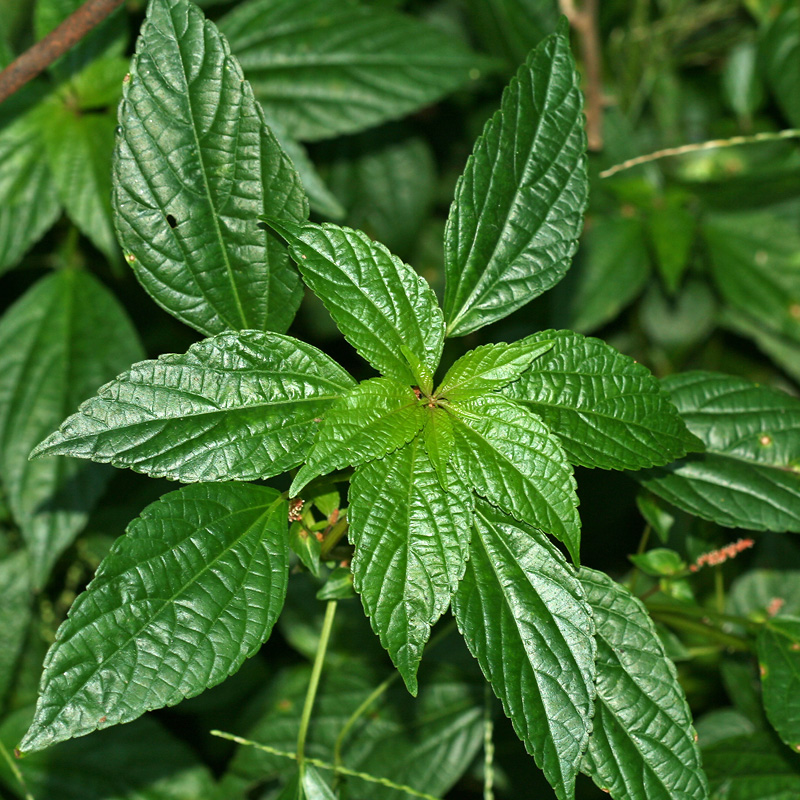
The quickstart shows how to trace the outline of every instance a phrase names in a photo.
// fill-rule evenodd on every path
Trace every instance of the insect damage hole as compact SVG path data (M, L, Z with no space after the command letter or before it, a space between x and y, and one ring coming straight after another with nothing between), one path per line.
M175 229L177 226L177 222L175 217L171 214L167 214L166 216L166 220L171 229Z

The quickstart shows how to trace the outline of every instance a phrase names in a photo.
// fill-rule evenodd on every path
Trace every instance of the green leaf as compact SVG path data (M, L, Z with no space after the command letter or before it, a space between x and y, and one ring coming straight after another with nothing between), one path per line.
M219 24L265 109L299 140L314 140L362 130L389 119L397 118L430 104L480 74L476 68L483 66L481 58L467 50L459 41L429 25L387 9L351 2L331 6L327 0L310 0L300 3L290 0L250 0L223 18Z
M244 660L255 653L269 635L285 598L288 566L287 505L276 490L252 485L219 484L190 486L168 494L146 508L114 546L85 592L75 601L46 658L35 719L18 748L24 752L38 750L64 740L135 719L143 713L194 696L238 670Z
M667 288L671 293L676 291L687 268L695 235L696 216L683 206L672 202L668 202L662 206L654 208L650 213L647 221L651 240L656 257L656 263ZM619 287L619 277L613 283Z
M426 420L423 432L423 439L425 448L432 465L435 470L442 488L447 489L449 485L448 468L454 443L453 424L450 415L441 408L427 408L426 413Z
M764 706L768 719L782 740L796 752L800 750L800 618L781 616L767 621L760 630L757 639L757 652L759 663Z
M666 543L668 541L671 529L675 522L675 517L659 505L655 498L648 493L640 492L636 499L637 508L647 523L657 535L662 543Z
M780 601L779 613L782 615L800 617L800 569L752 569L739 576L731 585L727 596L726 607L728 613L743 616L755 616L763 619L768 615L768 611L776 599Z
M130 59L117 56L96 59L92 61L59 90L59 95L66 104L75 106L78 110L90 113L112 106L116 109L122 94L123 85L130 66ZM108 172L108 160L105 168Z
M50 105L51 117L44 136L48 163L62 203L69 217L81 231L111 262L120 261L120 253L113 227L111 203L112 182L109 168L114 147L115 120L110 115L78 113L60 103Z
M451 597L463 575L468 554L472 499L469 489L450 472L447 492L441 487L437 474L427 454L421 436L416 437L408 444L387 456L359 468L350 484L349 538L355 549L352 564L355 585L374 629L413 696L417 693L417 669L432 626L448 608Z
M566 544L575 563L579 562L580 532L575 479L557 438L553 436L541 420L506 398L494 394L452 406L454 442L452 457L454 465L476 492L513 517L553 535Z
M666 392L648 369L601 341L569 331L543 331L528 340L554 340L555 344L545 355L533 363L530 370L503 392L515 401L541 417L559 438L569 459L576 464L607 469L634 469L667 463L691 450L700 449L701 443L689 433Z
M765 732L757 731L746 736L726 739L703 750L703 759L711 790L713 800L795 800L800 794L800 757L786 750L777 739Z
M20 655L23 649L32 617L34 595L30 583L26 551L21 550L0 560L0 595L3 611L0 621L0 706L5 707L6 695L12 683Z
M32 795L38 800L195 800L216 798L215 780L193 749L148 716L131 724L106 731L102 736L73 740L42 752L28 754L17 764ZM7 716L0 726L0 740L10 752L26 729L32 716L33 708L24 707ZM7 768L4 760L0 760L0 777L17 795L19 784Z
M740 41L729 50L722 75L722 86L723 94L729 106L744 123L751 124L753 113L764 104L764 86L759 71L757 43L746 39Z
M44 145L43 133L47 127L43 105L39 104L29 111L20 114L4 125L0 123L0 274L15 266L32 245L52 226L58 217L61 209L55 184L47 162L42 156Z
M548 37L534 50L503 93L501 109L488 121L458 182L445 233L446 288L444 306L448 335L462 335L502 318L552 287L565 275L576 248L588 192L581 92L567 37L561 34Z
M280 243L259 227L259 216L270 213L300 221L308 215L307 202L297 173L264 122L263 115L224 39L190 0L154 0L150 3L118 114L121 128L115 153L113 201L121 246L146 291L167 311L205 335L240 329L285 331L292 320L302 297L301 283Z
M340 600L352 598L356 596L353 575L349 567L338 566L332 570L326 582L319 590L316 595L316 599L321 601Z
M314 478L345 466L357 466L373 459L380 458L411 440L425 424L425 410L410 386L405 386L390 378L377 378L363 382L349 392L327 412L313 448L306 458L306 464L297 474L290 489L290 496L297 496L308 482Z
M762 64L766 77L779 105L792 126L800 128L800 11L796 4L788 0L782 4L777 4L773 8L776 13L764 31L760 49Z
M186 354L160 356L157 360L140 362L106 385L37 448L34 455L55 454L73 455L180 481L251 480L273 476L300 464L314 437L321 415L355 383L338 365L314 347L287 336L251 331L218 335L192 345Z
M475 509L475 521L466 573L452 601L458 627L500 700L516 731L561 800L573 797L575 776L589 740L594 697L595 657L594 627L581 585L558 551L540 533L519 524L482 504Z
M592 732L582 768L598 786L618 800L706 800L708 791L692 724L692 716L672 662L667 656L645 607L623 587L602 573L584 568L579 576L593 613L597 646L597 700Z
M433 374L427 365L423 362L405 345L401 345L401 350L414 376L416 382L416 386L424 393L428 395L433 391Z
M662 382L687 425L707 446L704 454L692 455L664 468L647 471L637 477L647 489L685 511L724 526L763 530L800 532L800 401L779 391L738 378L715 373L697 371L671 376Z
M565 326L587 334L612 320L640 294L650 276L650 260L643 223L637 218L603 216L592 217L583 236L575 265L555 294L566 310Z
M755 725L739 711L731 707L715 709L703 715L697 722L695 727L698 735L698 741L700 748L704 750L718 742L744 735L752 734L756 729Z
M301 521L294 521L289 529L289 545L291 549L298 557L303 565L315 576L320 576L320 559L321 543L312 532L305 528Z
M773 334L787 337L800 344L800 234L795 224L766 213L751 213L725 216L718 215L707 220L703 229L715 280L723 297L736 311L757 322Z
M444 323L435 295L426 281L409 266L361 232L327 223L322 225L295 225L285 220L267 219L268 224L286 239L306 283L323 302L347 340L380 373L403 383L416 384L416 379L402 351L404 345L435 373L443 349Z
M336 800L336 796L317 770L312 765L304 764L303 787L307 800Z
M686 571L687 565L676 551L664 548L655 548L644 553L628 556L629 560L646 574L655 577L672 577Z
M0 323L0 473L11 510L28 548L30 573L34 588L43 587L52 566L82 528L113 472L106 468L63 459L30 462L27 458L32 448L99 385L143 354L136 333L123 309L111 293L86 271L60 270L39 281L8 310Z
M481 396L515 381L526 371L534 360L552 348L555 343L528 338L511 344L500 343L483 345L468 352L452 365L437 389L436 394L450 401L461 402Z

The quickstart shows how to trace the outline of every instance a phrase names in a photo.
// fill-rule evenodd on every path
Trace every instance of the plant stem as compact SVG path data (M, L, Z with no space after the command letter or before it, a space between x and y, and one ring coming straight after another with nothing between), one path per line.
M493 786L494 782L494 759L493 722L491 712L492 693L488 681L485 686L484 703L484 800L494 800Z
M325 561L332 550L344 536L348 529L347 518L343 514L325 537L322 543L320 551L320 560Z
M15 761L8 752L4 744L0 741L0 752L8 764L12 773L19 783L24 795L24 800L35 800L29 791L24 778Z
M709 619L719 623L731 623L745 628L754 633L761 629L762 623L741 616L722 613L714 610L695 606L678 606L670 604L656 603L646 605L650 613L667 614Z
M645 552L649 539L651 531L651 526L648 522L644 528L637 550L637 555L641 555ZM634 564L629 581L629 590L631 594L635 595L636 584L638 580L639 572L639 568Z
M322 670L332 627L337 606L337 601L333 600L327 603L323 625L303 708L297 742L297 760L301 783L303 778L305 754L305 745L308 728Z
M726 633L707 623L677 614L669 613L654 613L654 617L667 624L680 629L699 634L709 639L715 640L728 648L745 652L752 652L753 647L750 641L742 637Z

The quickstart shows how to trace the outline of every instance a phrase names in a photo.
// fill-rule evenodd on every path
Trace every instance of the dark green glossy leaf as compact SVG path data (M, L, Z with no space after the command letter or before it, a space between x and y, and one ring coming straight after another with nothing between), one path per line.
M452 595L464 573L469 543L472 497L468 488L450 471L447 492L442 487L425 449L420 435L402 448L357 470L351 484L349 515L350 527L348 536L355 549L352 564L356 587L372 625L412 694L417 694L417 669L432 626L447 609Z
M578 564L580 544L580 521L577 510L578 500L573 472L557 439L539 418L504 397L495 395L486 396L452 406L454 442L452 457L454 466L476 492L513 517L553 535L566 544L574 561Z
M555 346L533 363L530 370L504 391L507 395L530 411L540 415L561 441L568 458L577 465L608 469L634 469L667 463L703 445L687 429L669 398L655 377L643 366L601 341L569 331L544 331L528 340L555 341Z
M597 646L597 700L592 732L582 769L615 800L705 800L709 795L692 724L692 717L673 664L667 656L645 607L623 587L602 573L584 568L579 576L593 613Z
M687 425L707 446L704 454L692 455L667 467L648 471L637 476L646 488L685 511L728 527L740 527L749 529L800 532L800 401L782 392L741 379L711 372L687 372L662 381Z
M410 386L405 386L390 378L377 378L363 382L349 392L327 412L313 448L306 458L306 463L296 476L290 489L290 496L297 496L308 482L314 478L345 466L357 466L373 459L380 458L411 440L425 424L425 410Z
M470 52L457 40L418 20L374 5L348 2L333 6L326 0L249 0L220 21L220 25L264 108L299 140L312 140L358 131L404 115L433 102L480 74L476 69L483 65L480 57Z
M103 466L82 464L72 459L51 459L31 462L27 458L34 446L82 401L127 364L143 355L137 335L120 304L101 284L84 271L62 270L40 280L8 310L0 323L0 469L7 500L27 546L33 587L42 588L54 563L85 524L93 507L102 493L112 472Z
M501 109L490 119L474 148L456 190L445 233L445 256L446 286L444 306L448 335L462 335L502 318L556 284L565 275L577 246L588 191L581 95L578 78L566 35L549 36L532 52L503 94Z
M334 401L354 385L352 378L318 349L287 336L251 331L218 335L192 345L186 354L161 356L158 360L140 362L105 386L38 447L35 454L69 454L133 469L157 477L164 476L184 481L251 480L274 475L301 464L317 430L318 422Z
M270 213L300 221L308 215L307 202L299 177L268 127L236 60L230 55L227 43L190 0L152 0L119 110L120 129L114 163L114 205L120 242L142 285L164 309L206 335L241 329L284 331L292 321L302 295L301 283L282 245L259 226L259 216Z
M238 669L268 637L285 599L288 566L287 505L276 490L251 485L218 484L183 487L147 507L115 544L86 591L74 603L46 658L36 717L19 747L23 752L39 750L54 743L137 718L146 711L176 703L218 683Z
M757 639L757 651L759 663L764 706L768 719L783 741L796 752L800 752L800 618L781 616L767 621L760 630Z
M541 534L512 520L482 504L476 507L474 527L466 573L453 599L453 610L460 630L521 738L561 800L573 797L575 776L589 740L595 692L595 654L594 627L581 585L561 555Z
M484 345L468 352L453 364L436 390L436 394L451 401L460 402L481 396L515 381L526 371L534 360L553 347L554 342L528 338L512 344L501 343Z
M432 288L413 269L361 232L329 224L317 225L296 225L282 219L268 219L268 223L287 241L305 281L323 302L345 337L376 370L403 383L414 384L416 379L402 351L403 345L419 357L433 374L438 366L443 346L444 328L442 314Z

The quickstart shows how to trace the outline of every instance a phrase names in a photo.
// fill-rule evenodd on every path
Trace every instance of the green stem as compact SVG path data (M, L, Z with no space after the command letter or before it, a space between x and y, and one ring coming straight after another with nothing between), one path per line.
M723 613L725 608L725 599L724 578L721 567L717 566L714 573L715 595L717 610L719 613Z
M652 615L660 621L679 629L699 634L708 639L714 640L731 649L746 652L752 652L753 647L750 641L742 637L723 632L707 623L677 614L667 613L656 613Z
M327 603L323 625L303 708L297 742L297 760L301 783L303 778L305 754L305 743L311 715L318 687L337 606L337 601L333 600Z
M347 517L343 515L336 523L325 537L322 543L320 551L320 561L326 561L330 552L336 546L346 533L348 529Z
M681 606L659 603L647 604L647 608L651 613L677 615L712 620L718 623L731 623L745 628L756 634L762 627L762 623L737 615L721 613L712 609L696 606Z
M494 800L493 783L494 785L494 759L493 724L491 711L492 695L488 681L485 686L484 707L484 800Z
M649 539L651 531L651 527L649 523L645 525L637 550L637 555L641 555L645 552ZM634 596L639 573L639 568L634 564L629 581L629 590Z
M19 783L24 794L24 800L35 800L29 791L25 781L17 765L5 746L1 741L0 743L0 752L8 764L12 773Z

